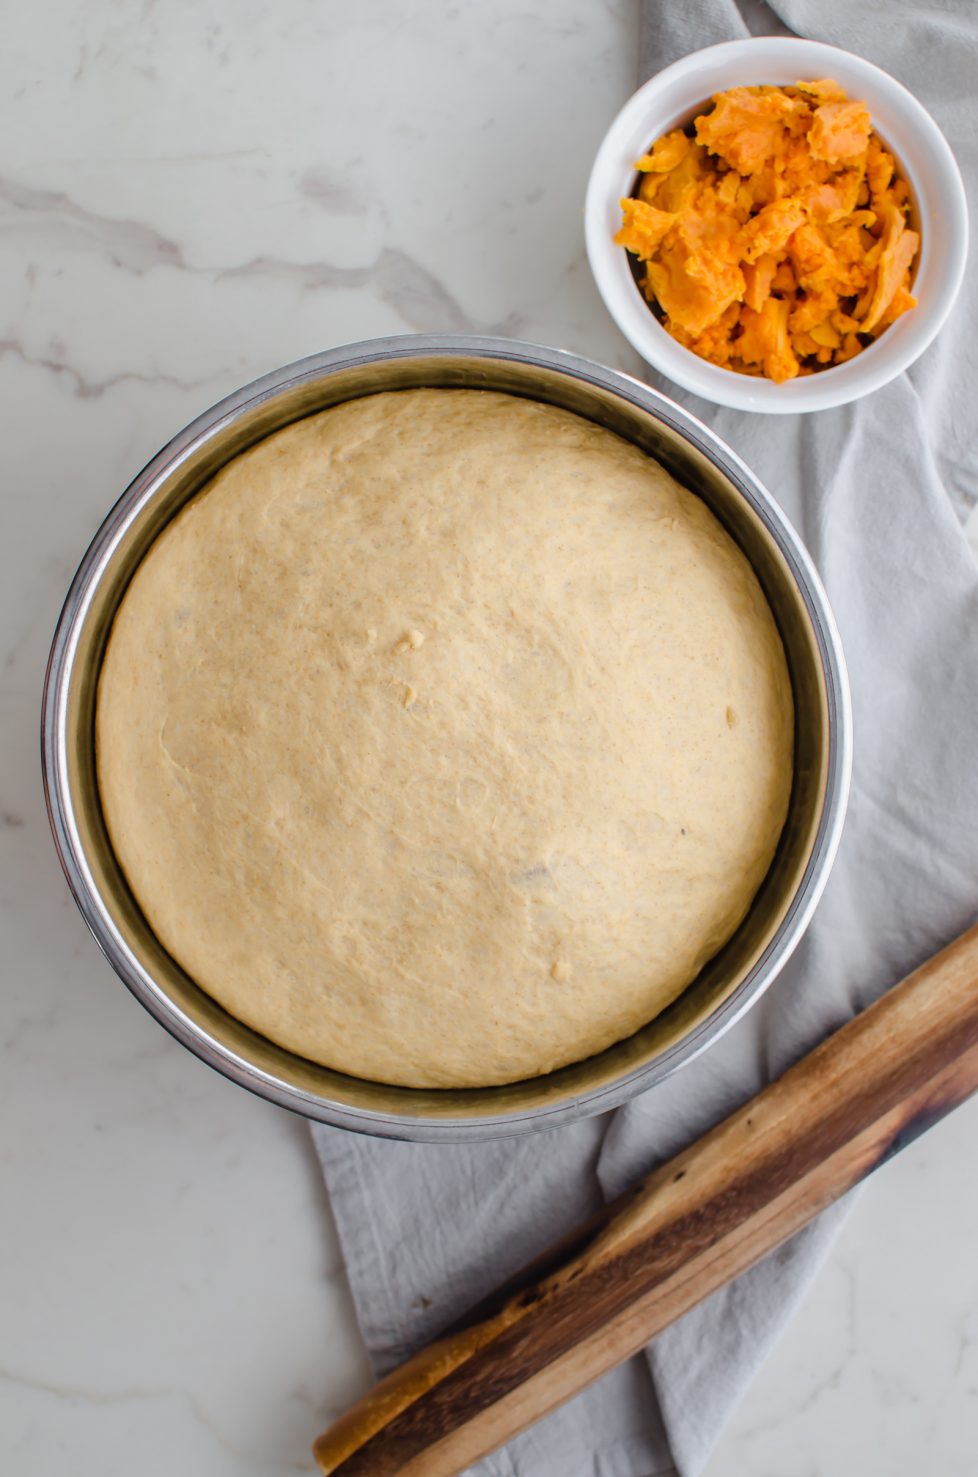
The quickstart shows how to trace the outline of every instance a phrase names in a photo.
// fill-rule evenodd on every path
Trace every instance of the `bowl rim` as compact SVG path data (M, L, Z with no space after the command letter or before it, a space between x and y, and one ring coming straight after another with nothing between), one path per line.
M840 48L798 37L750 37L693 51L654 75L628 99L609 127L595 155L585 197L585 239L590 268L609 313L632 346L648 363L686 390L729 408L772 414L791 414L835 407L869 394L903 373L931 343L949 315L961 285L967 261L969 234L967 202L961 175L952 150L933 117L907 88L879 66ZM701 105L713 92L736 84L781 83L798 77L836 75L850 92L856 87L867 93L874 124L897 154L921 208L922 223L917 282L926 277L927 297L852 361L781 385L712 365L673 340L660 325L641 296L625 254L612 240L618 198L632 187L634 157L658 134ZM940 203L941 232L927 228Z
M79 564L58 620L45 673L41 719L41 756L45 797L54 843L71 892L102 953L126 986L170 1034L215 1070L262 1097L313 1120L382 1137L437 1142L498 1138L573 1121L616 1106L663 1080L725 1033L770 985L797 946L827 882L844 824L852 764L852 720L848 680L840 637L819 576L797 534L766 488L727 445L688 411L636 378L565 351L503 338L447 334L408 334L362 341L315 354L264 375L221 400L179 432L145 465L108 513ZM825 687L828 736L825 789L817 829L805 871L770 941L734 990L686 1034L651 1060L576 1096L503 1113L437 1118L358 1107L303 1089L253 1063L193 1021L140 964L101 902L76 824L70 777L68 699L79 639L93 594L120 537L179 464L236 416L296 386L351 367L397 358L434 358L447 356L512 361L560 373L616 395L661 421L717 466L766 526L784 558L811 620Z

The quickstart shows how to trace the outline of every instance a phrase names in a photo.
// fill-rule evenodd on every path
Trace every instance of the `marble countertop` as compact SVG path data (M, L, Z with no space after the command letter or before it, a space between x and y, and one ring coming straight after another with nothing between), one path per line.
M370 1381L329 1213L304 1124L221 1080L169 1040L104 965L67 893L49 840L38 774L37 729L41 675L59 603L88 538L123 485L174 431L222 394L271 367L341 341L414 329L490 331L558 344L633 370L639 367L597 300L583 255L580 200L596 142L635 81L637 11L631 0L501 0L479 7L420 0L115 5L108 0L54 0L10 12L1 56L0 262L5 289L0 344L3 486L1 835L3 962L0 1140L0 1415L4 1469L21 1477L218 1476L310 1472L310 1438ZM978 1106L972 1102L881 1172L863 1195L830 1261L724 1437L708 1477L901 1477L974 1472L978 1448L978 1180L971 1172Z

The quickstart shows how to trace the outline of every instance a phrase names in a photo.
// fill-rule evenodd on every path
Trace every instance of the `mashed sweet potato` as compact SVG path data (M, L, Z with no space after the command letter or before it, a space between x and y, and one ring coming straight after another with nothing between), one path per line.
M690 128L665 134L635 165L642 178L635 198L622 199L623 225L614 239L642 262L640 282L645 295L674 339L710 362L735 371L767 377L779 383L851 359L915 303L909 284L921 238L908 224L910 190L871 125L869 110L832 80L785 86L738 87L716 95Z

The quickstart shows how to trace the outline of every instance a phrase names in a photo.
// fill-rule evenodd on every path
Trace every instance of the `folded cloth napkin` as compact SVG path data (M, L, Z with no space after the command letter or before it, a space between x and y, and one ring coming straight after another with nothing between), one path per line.
M389 1143L314 1127L364 1337L378 1373L397 1363L573 1224L700 1133L973 920L978 910L978 787L973 756L978 720L978 576L960 521L978 495L978 440L971 400L978 373L978 293L971 282L936 344L899 380L858 404L806 417L752 417L678 395L744 457L771 489L805 539L827 586L846 648L854 699L855 768L848 822L836 866L815 920L789 966L761 1002L710 1051L653 1091L610 1115L522 1139L455 1147ZM700 1473L722 1426L825 1256L844 1212L837 1206L791 1242L667 1330L646 1351L473 1469L483 1477L639 1477ZM869 3L859 0L743 0L685 0L681 6L644 0L643 76L695 48L755 32L791 31L859 52L907 83L941 123L978 199L978 13L968 0Z

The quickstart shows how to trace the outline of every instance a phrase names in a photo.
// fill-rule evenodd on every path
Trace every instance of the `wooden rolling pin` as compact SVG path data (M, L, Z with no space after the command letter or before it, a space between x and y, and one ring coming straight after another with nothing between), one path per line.
M670 1323L779 1245L886 1159L978 1089L978 925L967 932L793 1066L784 1076L540 1259L453 1330L388 1376L314 1444L321 1472L347 1477L453 1477L637 1351Z

